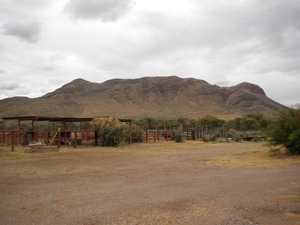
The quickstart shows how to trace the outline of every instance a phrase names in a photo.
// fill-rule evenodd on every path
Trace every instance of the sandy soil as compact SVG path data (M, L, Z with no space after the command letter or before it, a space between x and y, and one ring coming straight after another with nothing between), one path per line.
M10 152L6 147L0 147L0 224L137 224L159 224L163 225L176 224L198 224L211 225L218 224L222 225L231 224L290 225L300 224L300 215L292 212L300 209L300 157L290 157L272 158L267 154L268 148L262 143L247 142L241 143L213 143L191 142L182 143L166 142L159 143L135 144L115 148L93 147L80 146L78 149L63 147L57 152L37 153L24 153L25 148L17 147L15 152Z

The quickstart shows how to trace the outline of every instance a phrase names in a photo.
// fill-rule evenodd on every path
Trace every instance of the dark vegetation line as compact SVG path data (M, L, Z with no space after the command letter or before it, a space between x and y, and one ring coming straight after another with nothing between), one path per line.
M219 138L225 138L226 140L239 141L248 137L252 140L267 139L272 146L285 147L292 154L300 154L300 104L296 104L291 107L281 109L278 113L277 118L270 120L259 114L250 114L232 119L228 121L211 116L207 116L200 119L181 118L165 120L161 119L156 119L149 117L139 120L133 121L132 130L133 142L143 142L145 131L154 130L166 130L170 131L173 141L182 142L184 138L184 134L200 128L203 134L202 141L215 141ZM80 125L73 123L68 123L68 130L90 130L97 131L100 137L101 145L110 146L115 146L122 142L128 138L128 125L110 117L100 117L95 119L90 123L80 123ZM21 124L21 130L30 130L31 124ZM49 124L39 124L39 129L48 129ZM12 130L17 129L17 125L13 124L5 129ZM60 123L52 124L52 130L61 127ZM0 130L4 130L3 124L0 124Z

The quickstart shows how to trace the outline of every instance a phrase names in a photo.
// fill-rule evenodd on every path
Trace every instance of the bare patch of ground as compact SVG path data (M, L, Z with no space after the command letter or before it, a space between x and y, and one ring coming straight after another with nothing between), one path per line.
M300 216L298 212L300 208L300 157L271 158L263 142L225 143L213 143L191 142L182 143L166 142L155 143L126 145L116 148L92 147L80 146L76 149L63 147L58 152L24 153L25 149L17 146L13 153L6 147L0 147L0 224L166 224L218 224L222 225L229 224L258 224L291 225L300 224Z

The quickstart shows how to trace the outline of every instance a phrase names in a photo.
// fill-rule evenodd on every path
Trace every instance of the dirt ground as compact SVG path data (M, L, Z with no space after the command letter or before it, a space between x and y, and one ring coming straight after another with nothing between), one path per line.
M169 142L134 144L113 148L80 146L76 149L64 146L57 152L31 153L24 153L25 148L16 147L14 152L10 151L8 147L0 147L0 224L84 224L88 225L95 224L155 224L168 225L172 224L235 225L251 224L268 225L293 225L300 224L300 157L270 157L264 142L224 143L191 142L181 143Z

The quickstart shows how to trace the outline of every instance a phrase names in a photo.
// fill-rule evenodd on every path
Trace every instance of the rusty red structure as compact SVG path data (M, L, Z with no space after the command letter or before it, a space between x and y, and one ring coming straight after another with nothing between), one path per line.
M91 122L93 118L62 117L41 116L18 116L14 117L2 117L2 123L5 128L5 124L9 121L17 121L17 130L0 130L0 143L7 144L11 144L13 149L15 144L23 144L26 137L30 137L32 142L42 142L48 145L51 141L52 137L59 148L62 142L66 144L74 145L75 148L79 144L90 144L93 142L97 141L97 135L95 131L78 129L68 129L68 123L87 123ZM132 119L117 119L121 122L128 123L129 125L129 132L128 143L132 143ZM22 122L31 122L31 130L22 130L21 128ZM58 130L52 128L51 124L56 122L61 123L62 127ZM47 129L42 130L38 128L40 122L48 123Z

